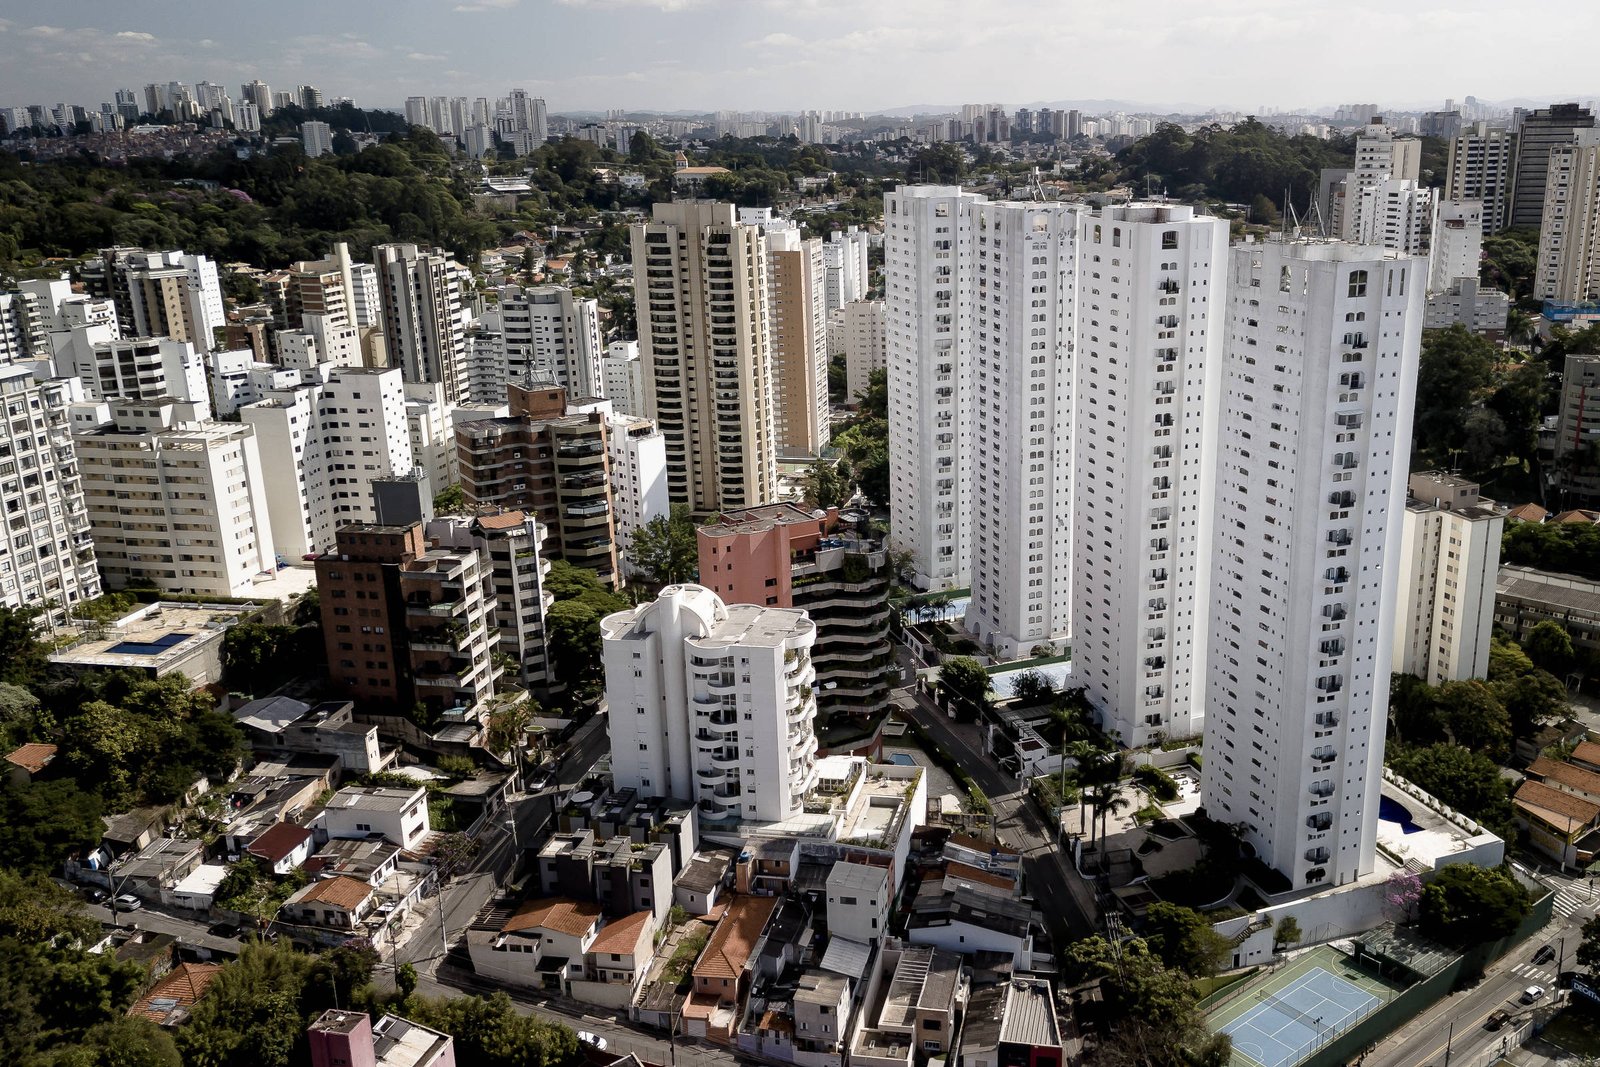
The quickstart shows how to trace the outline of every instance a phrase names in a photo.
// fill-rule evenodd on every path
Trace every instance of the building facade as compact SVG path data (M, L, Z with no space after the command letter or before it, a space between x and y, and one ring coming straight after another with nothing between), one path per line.
M378 245L373 251L381 298L384 346L389 366L400 368L407 382L438 382L444 385L446 403L452 405L469 401L465 338L468 315L463 293L471 284L470 273L440 250L426 251L413 244Z
M1583 303L1600 298L1600 128L1577 131L1571 142L1553 146L1549 151L1546 184L1540 227L1537 266L1534 281L1534 295L1542 299L1566 303Z
M640 332L640 355L645 372L646 414L666 437L669 496L697 513L769 503L776 494L776 404L768 303L768 259L760 226L735 223L733 205L699 201L654 204L652 222L632 226L632 254Z
M1483 235L1492 234L1508 225L1516 151L1516 135L1508 129L1480 122L1461 129L1451 141L1446 182L1441 194L1447 201L1475 201L1483 204L1481 220Z
M1401 568L1392 665L1394 672L1415 675L1432 685L1487 676L1505 510L1480 496L1477 484L1443 472L1429 471L1410 475L1402 533Z
M789 456L818 456L831 437L827 373L828 367L824 297L823 245L819 238L802 239L797 228L769 230L766 235L769 286L768 303L774 380L776 391L775 426L777 448Z
M545 285L526 289L509 285L500 290L499 317L505 366L503 382L529 386L551 382L562 386L570 397L582 398L603 396L602 365L603 348L596 300L578 297L567 286ZM503 383L500 391L476 398L479 402L496 403L504 401Z
M1516 227L1539 227L1542 221L1552 149L1571 142L1575 132L1595 128L1594 113L1575 103L1564 103L1534 110L1523 116L1517 131L1515 166L1506 225Z
M635 533L656 518L670 518L670 504L666 481L666 452L664 438L649 420L613 414L607 415L610 462L610 479L615 510L614 521L617 551L626 573L631 573L629 554Z
M1218 448L1206 694L1205 806L1211 819L1245 826L1244 840L1294 888L1347 883L1374 870L1380 781L1400 567L1405 484L1426 281L1426 261L1353 244L1299 241L1241 245L1230 250Z
M848 403L855 404L866 391L872 372L886 368L886 315L884 301L858 300L846 304L842 310L844 318L843 335L846 375L846 395Z
M696 584L665 587L655 601L604 618L602 628L613 774L616 788L695 801L702 823L778 822L799 814L816 779L815 672L809 659L817 631L804 612L759 605L727 605L712 591Z
M1178 206L1133 204L1082 217L1078 283L1076 472L1071 508L1076 571L1072 580L1073 672L1106 730L1131 747L1162 737L1191 737L1202 728L1208 613L1222 335L1216 327L1226 274L1227 222Z

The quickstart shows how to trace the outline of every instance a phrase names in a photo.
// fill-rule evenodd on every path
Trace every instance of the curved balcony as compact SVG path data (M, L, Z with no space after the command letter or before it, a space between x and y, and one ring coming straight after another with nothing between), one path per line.
M696 771L696 780L703 786L713 789L727 782L728 774L720 769L712 768L703 768Z
M711 758L712 766L724 770L737 770L740 766L740 758L736 749L726 749L713 752Z

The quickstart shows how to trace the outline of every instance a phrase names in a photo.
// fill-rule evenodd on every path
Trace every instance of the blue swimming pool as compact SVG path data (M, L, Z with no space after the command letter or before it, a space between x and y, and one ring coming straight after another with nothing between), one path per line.
M1404 834L1419 832L1422 828L1415 823L1409 810L1401 803L1387 796L1380 797L1379 816L1381 820L1397 823Z
M150 642L124 641L110 647L109 652L121 655L157 655L194 636L187 632L172 632Z
M916 766L916 760L910 755L906 753L894 753L889 756L887 762L894 764L905 766Z

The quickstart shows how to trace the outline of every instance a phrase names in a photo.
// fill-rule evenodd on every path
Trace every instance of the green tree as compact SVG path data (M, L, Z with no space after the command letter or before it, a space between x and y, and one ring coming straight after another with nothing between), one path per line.
M1274 942L1275 946L1291 947L1302 939L1303 934L1297 919L1290 914L1279 921L1274 932Z
M1150 947L1167 967L1177 969L1197 978L1214 975L1228 963L1233 949L1232 942L1218 933L1200 912L1184 906L1159 901L1148 908L1143 933Z
M1481 752L1498 763L1508 758L1512 731L1510 718L1504 706L1487 684L1478 680L1448 681L1437 688L1437 702L1451 737L1459 744L1469 749Z
M1588 919L1581 928L1582 938L1575 952L1575 958L1577 965L1584 968L1592 979L1600 979L1600 914Z
M1484 868L1462 862L1445 866L1424 889L1421 902L1420 923L1424 934L1447 945L1465 947L1498 940L1512 933L1531 910L1529 894L1505 868Z
M955 699L964 711L986 706L990 702L992 690L992 680L989 674L975 658L964 656L956 656L945 660L939 669L938 685L948 697Z
M403 962L395 969L395 984L402 1001L408 1001L414 993L418 983L418 974L413 964L409 962Z
M405 1007L408 1018L451 1034L455 1039L459 1062L477 1067L559 1067L574 1060L578 1051L576 1036L569 1028L517 1013L507 993L499 992L490 997L464 997L447 1000L412 998Z
M1029 707L1048 704L1055 700L1056 694L1054 686L1048 677L1038 670L1027 670L1018 675L1013 684L1013 694L1020 706Z
M36 735L41 726L39 699L31 691L16 685L0 682L0 743L4 743L7 752Z
M1226 1067L1231 1047L1225 1035L1214 1035L1204 1026L1191 976L1164 963L1143 938L1131 938L1114 947L1104 937L1097 935L1074 943L1067 951L1066 967L1075 980L1100 979L1100 992L1106 1003L1107 1017L1117 1021L1117 1032L1102 1045L1099 1059L1119 1067Z
M1469 440L1470 416L1492 391L1499 353L1491 342L1458 324L1447 329L1430 331L1424 339L1419 366L1413 438L1413 470L1420 464L1448 469L1456 466L1456 454L1466 452L1470 445L1479 451L1467 457L1475 469L1483 469L1497 460L1498 441Z
M183 1062L172 1036L151 1021L141 1017L125 1017L96 1025L85 1032L79 1042L67 1049L57 1052L48 1067L183 1067Z
M38 639L36 621L41 611L35 607L12 607L0 606L0 681L31 689L42 681L49 669L46 649Z
M1414 745L1425 745L1447 740L1448 734L1445 716L1440 709L1436 690L1421 679L1413 675L1396 673L1391 675L1388 736L1391 743L1404 743Z
M657 588L695 580L698 575L698 545L693 518L689 506L679 504L672 507L670 517L657 516L634 532L629 552L629 560L644 583Z
M464 490L458 483L446 487L436 494L433 503L435 513L441 515L448 515L465 514L468 510Z
M20 784L0 781L0 864L19 872L45 872L59 869L62 862L70 855L84 856L98 844L105 830L101 821L102 805L98 797L82 790L71 780L55 780Z
M829 460L819 459L808 468L803 481L804 501L812 507L826 509L840 506L846 501L850 487L848 481L843 475L838 464Z
M1446 743L1421 747L1397 746L1387 753L1386 762L1395 773L1414 783L1446 804L1504 836L1515 839L1515 825L1507 784L1495 762L1482 753Z
M1538 667L1558 677L1571 667L1574 661L1574 649L1571 637L1567 630L1556 621L1544 620L1532 627L1520 642L1529 659Z
M603 643L599 627L602 613L590 604L576 600L555 602L546 612L546 637L549 661L556 681L563 686L576 686L597 681L603 672L601 660Z

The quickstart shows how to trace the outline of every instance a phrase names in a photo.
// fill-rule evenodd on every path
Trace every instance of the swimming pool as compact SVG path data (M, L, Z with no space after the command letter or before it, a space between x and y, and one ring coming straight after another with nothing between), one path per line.
M187 632L172 632L150 642L128 641L120 642L109 649L110 653L122 655L157 655L194 636Z
M910 754L904 753L894 753L888 757L887 762L898 765L905 766L916 766L916 761Z
M1387 796L1380 796L1379 816L1380 820L1391 822L1398 824L1404 834L1419 832L1422 828L1415 823L1409 810L1401 803Z

